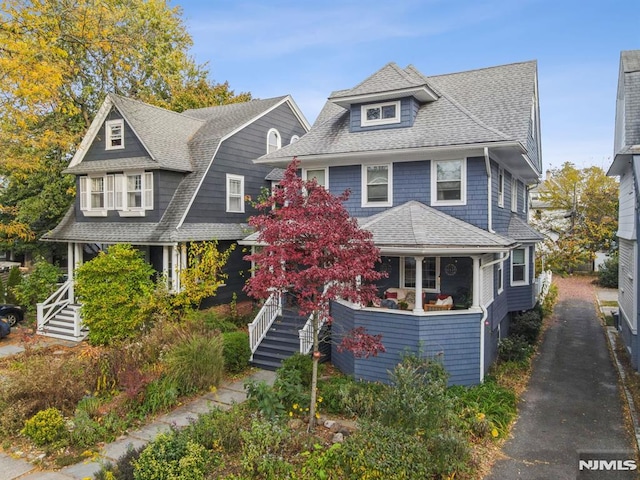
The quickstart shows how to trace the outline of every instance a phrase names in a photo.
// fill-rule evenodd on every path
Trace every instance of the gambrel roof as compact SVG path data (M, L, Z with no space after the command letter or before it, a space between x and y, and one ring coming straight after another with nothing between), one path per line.
M57 227L43 236L43 240L107 243L112 242L157 243L210 239L227 240L242 238L246 233L246 225L242 223L223 224L201 223L187 225L183 223L222 142L248 125L285 103L289 105L302 124L309 128L308 123L290 96L285 96L193 110L177 113L109 93L65 173L86 174L135 168L148 170L159 169L185 172L184 176L159 222L135 222L117 223L79 222L75 220L75 207L71 208ZM83 161L84 156L98 133L112 108L117 110L139 139L148 153L149 157L122 158L118 159Z
M495 146L504 145L518 151L517 156L531 154L532 138L532 118L537 117L537 63L530 61L444 75L424 76L412 66L402 69L392 62L352 89L336 91L332 93L310 132L295 143L260 158L259 163L282 163L296 156L303 161L315 158L348 156L359 154L406 152L411 150ZM350 128L350 111L347 104L355 105L382 99L402 98L411 95L421 103L412 126L404 128L377 128L353 132ZM532 178L540 175L541 167L539 157L530 159L529 171Z

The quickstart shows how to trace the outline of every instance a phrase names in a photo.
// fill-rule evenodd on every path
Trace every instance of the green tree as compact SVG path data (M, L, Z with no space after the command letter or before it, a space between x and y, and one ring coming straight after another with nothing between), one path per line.
M6 285L6 299L7 303L12 304L17 303L16 297L14 292L16 287L22 282L22 275L19 267L15 266L10 270Z
M58 282L62 272L59 267L50 263L43 258L39 258L35 263L31 271L23 279L21 283L14 287L15 296L19 304L25 307L27 311L35 311L36 304L43 301L56 291Z
M83 321L89 329L89 341L93 344L104 345L135 336L144 325L146 308L154 291L154 284L152 280L153 268L142 257L140 252L126 244L111 245L106 253L102 252L94 259L82 265L76 270L75 291L82 306Z
M545 181L540 190L540 199L548 205L549 210L555 211L555 218L544 216L533 221L534 227L537 223L547 228L553 222L553 228L559 236L557 242L546 242L546 254L548 266L558 271L570 272L580 264L593 260L596 251L610 252L614 247L618 223L617 217L619 184L615 179L607 176L601 168L595 166L579 169L569 162L565 162L561 168L551 170L552 176Z
M250 94L235 95L227 83L217 84L210 82L207 68L194 62L188 53L192 40L183 23L180 7L171 7L166 0L2 0L0 4L0 149L0 174L6 181L0 193L0 239L11 246L22 242L24 250L34 249L33 241L58 222L74 196L72 179L61 175L107 92L113 92L179 111L186 109L249 100Z

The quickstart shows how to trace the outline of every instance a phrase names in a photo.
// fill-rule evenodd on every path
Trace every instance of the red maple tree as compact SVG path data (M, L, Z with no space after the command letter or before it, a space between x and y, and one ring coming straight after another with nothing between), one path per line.
M318 346L318 327L321 319L331 323L330 304L332 300L341 299L365 305L377 296L375 282L387 275L375 270L375 264L380 261L379 249L374 245L370 232L360 229L355 219L350 216L342 203L348 199L348 190L337 198L314 180L306 181L298 176L299 161L295 157L286 170L283 179L270 195L261 200L257 206L262 214L250 217L249 224L258 231L257 241L263 246L259 251L244 258L256 264L254 273L245 286L246 293L256 298L265 299L274 291L294 295L300 316L311 317L313 324L313 364L311 388L310 427L315 426L315 408L318 361L320 357ZM361 327L344 336L338 349L350 351L358 357L374 356L384 351L380 335L370 335Z

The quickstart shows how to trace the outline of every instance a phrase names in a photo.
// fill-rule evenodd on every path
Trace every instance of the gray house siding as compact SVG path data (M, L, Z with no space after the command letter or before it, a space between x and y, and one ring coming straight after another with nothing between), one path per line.
M215 296L203 300L201 308L206 308L210 306L223 304L231 302L235 293L239 302L248 298L243 289L246 281L250 276L251 263L244 260L244 256L247 254L242 247L236 244L234 249L231 253L228 261L222 271L228 275L224 285L219 288ZM236 242L228 241L220 241L218 245L219 251L224 251L231 247Z
M504 177L503 206L499 206L499 178L500 168L498 164L494 162L491 162L492 186L492 227L496 232L507 233L511 215L509 191L511 187L510 180L510 174L504 169Z
M158 222L164 213L175 192L185 175L181 173L169 171L153 170L154 198L153 210L145 210L145 217L123 217L115 210L108 210L106 216L100 217L85 216L80 209L80 198L76 195L75 204L76 220L80 222L97 223L130 223L133 221L142 223L149 222ZM80 192L79 181L80 176L76 176L76 191ZM123 173L121 169L117 171L106 171L107 174Z
M265 177L272 169L271 167L253 164L252 161L266 153L268 130L275 127L280 133L283 146L289 143L293 135L301 136L306 132L287 104L281 106L247 126L226 140L221 144L209 171L185 219L185 223L244 223L250 215L257 213L249 203L245 202L245 213L226 213L226 174L240 175L244 177L244 193L255 200L259 197L262 188L270 187Z
M355 104L351 106L350 123L350 131L354 132L374 130L383 130L397 128L411 127L415 119L417 112L420 107L419 103L412 97L409 97L400 99L400 122L393 124L369 126L361 127L361 106L371 104ZM373 102L376 103L385 103L383 102Z
M528 245L529 254L528 285L521 285L511 286L511 265L509 262L509 268L505 272L505 289L507 293L509 311L512 312L527 310L533 308L535 304L534 262L534 247Z
M149 154L144 147L133 131L125 120L124 125L124 149L117 149L107 150L105 140L105 124L102 125L95 138L84 157L83 162L90 161L128 158L143 157L151 158ZM123 118L117 110L112 109L108 116L107 120L114 120Z
M402 354L409 351L442 361L449 375L449 384L470 385L480 383L480 325L481 313L450 314L438 316L418 316L400 313L391 313L385 310L353 310L335 302L332 306L332 315L334 319L332 326L332 361L343 373L352 375L357 379L372 381L388 381L388 373L400 362ZM367 359L354 357L350 352L338 352L337 345L351 329L364 326L371 335L381 334L386 352Z

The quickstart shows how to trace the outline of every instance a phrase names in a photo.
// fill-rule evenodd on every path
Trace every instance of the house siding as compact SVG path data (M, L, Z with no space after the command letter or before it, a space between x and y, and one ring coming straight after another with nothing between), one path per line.
M343 373L351 375L360 380L389 382L388 372L393 370L400 361L403 354L409 351L443 361L445 368L449 374L449 384L472 385L480 383L480 321L483 313L469 313L416 316L411 314L368 309L354 310L338 303L332 303L332 314L334 321L332 325L332 361ZM380 334L386 351L374 357L366 358L354 358L350 352L339 352L337 347L343 337L351 330L358 327L365 327L368 333L374 335Z
M254 200L258 198L262 189L271 186L264 178L273 169L268 166L253 164L253 160L266 153L268 131L275 127L280 133L283 145L288 144L293 135L302 136L306 131L288 105L282 105L252 123L222 142L208 173L185 219L185 223L245 223L248 217L258 212L249 203L245 201L245 213L226 213L226 174L239 175L244 177L244 193Z
M362 127L361 124L362 117L361 112L361 106L382 103L387 102L371 102L356 104L352 105L350 109L350 131L355 132L375 130L383 130L397 128L411 127L415 119L418 110L420 106L418 102L412 97L408 97L400 99L400 122L392 124L368 126ZM390 102L395 100L389 100Z
M234 250L231 253L227 262L223 268L223 273L228 275L223 286L219 287L215 295L206 299L202 302L201 308L206 308L215 305L225 304L231 302L235 292L237 301L247 300L249 298L243 290L246 281L250 276L251 263L243 259L247 253L244 248L231 241L220 241L217 248L221 251L225 251L233 246Z
M633 173L631 168L627 168L622 176L620 176L619 191L619 213L618 217L619 223L617 235L621 238L631 240L636 238L636 226L635 217L636 195L634 183ZM640 161L639 159L633 161Z
M619 240L619 296L618 300L621 318L621 323L628 324L628 328L635 332L637 328L636 286L635 288L637 268L636 242L621 238Z
M125 120L124 125L124 149L106 149L105 128L106 121L119 119L123 118L119 112L113 107L105 121L96 135L92 143L84 157L82 162L88 162L100 160L107 160L128 158L143 157L152 158Z
M505 290L507 291L508 305L508 310L511 312L528 310L534 307L536 301L535 297L534 266L535 249L532 245L528 247L529 253L528 284L524 285L511 286L511 263L508 262L509 267L505 272L506 277L505 282Z

